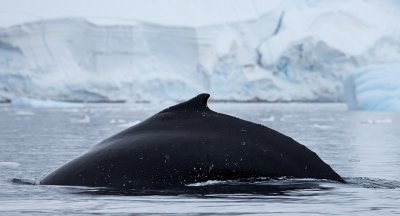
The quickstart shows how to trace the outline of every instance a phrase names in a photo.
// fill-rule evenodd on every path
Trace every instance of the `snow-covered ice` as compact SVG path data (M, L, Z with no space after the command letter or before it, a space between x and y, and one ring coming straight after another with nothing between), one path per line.
M0 101L8 101L20 97L66 101L125 101L136 102L184 100L200 92L210 92L215 101L344 101L343 80L358 68L376 64L392 64L400 61L400 24L400 4L395 1L365 1L361 0L347 1L290 1L282 0L273 2L258 18L248 20L204 25L184 26L164 25L141 21L121 22L113 19L73 18L46 19L12 26L0 29Z

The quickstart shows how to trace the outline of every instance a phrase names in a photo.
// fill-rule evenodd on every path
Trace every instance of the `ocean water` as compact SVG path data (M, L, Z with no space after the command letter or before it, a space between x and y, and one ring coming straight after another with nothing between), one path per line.
M243 181L212 181L188 186L181 190L171 191L122 191L100 188L54 186L37 185L37 182L44 176L85 151L102 140L149 117L167 106L162 104L107 104L87 105L77 108L17 108L6 105L0 105L0 215L54 215L63 214L86 215L215 215L261 215L270 214L297 215L387 215L400 214L400 113L361 112L347 111L344 104L276 104L256 103L244 104L210 103L211 109L265 125L290 136L314 151L335 170L347 180L348 184L309 179L281 179L271 180L263 179Z

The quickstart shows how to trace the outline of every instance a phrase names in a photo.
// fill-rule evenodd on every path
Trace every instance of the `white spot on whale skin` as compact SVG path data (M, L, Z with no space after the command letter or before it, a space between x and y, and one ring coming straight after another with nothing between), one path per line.
M165 157L164 161L165 165L169 160L169 155L164 155L164 159Z
M243 146L247 145L246 144L246 142L242 141L241 144Z
M209 172L213 169L214 165L213 162L209 168Z
M16 162L0 162L0 168L7 168L12 169L16 168L20 166L20 164Z

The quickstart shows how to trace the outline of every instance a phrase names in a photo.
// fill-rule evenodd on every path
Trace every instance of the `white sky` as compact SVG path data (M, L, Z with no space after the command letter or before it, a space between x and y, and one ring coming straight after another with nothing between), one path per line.
M143 20L162 24L177 25L185 25L194 26L248 19L255 18L263 13L271 10L279 4L280 0L0 0L0 27L4 27L34 20L64 17L82 17L94 19L105 18L117 18L123 20Z

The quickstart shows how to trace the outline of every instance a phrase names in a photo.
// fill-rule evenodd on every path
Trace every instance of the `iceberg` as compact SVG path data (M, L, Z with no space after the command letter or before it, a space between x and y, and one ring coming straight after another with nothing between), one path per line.
M14 162L10 162L0 161L0 168L5 169L3 168L10 169L14 169L19 167L20 165L20 163Z
M29 98L20 97L13 99L11 102L11 106L19 108L77 108L82 107L82 104L77 103L63 102L59 101L43 100Z
M361 68L348 77L345 83L345 93L348 106L350 110L359 110L382 111L400 111L400 63L396 64L374 65Z

